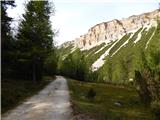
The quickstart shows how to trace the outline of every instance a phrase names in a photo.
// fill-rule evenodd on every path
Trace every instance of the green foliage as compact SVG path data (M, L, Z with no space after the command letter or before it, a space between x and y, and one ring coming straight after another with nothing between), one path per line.
M55 50L52 50L48 55L44 62L44 70L45 74L52 76L55 74L56 74L57 70L56 72L58 61L58 57L57 54Z
M114 44L114 43L116 41L112 42L106 46L100 51L98 53L94 53L97 51L92 52L92 54L90 54L86 57L88 62L89 62L89 66L91 66L101 55L105 53L105 50L106 52L109 48L110 47ZM98 47L100 50L99 46ZM103 47L103 46L102 45L102 47Z
M50 2L46 1L29 1L27 5L26 4L25 14L23 14L23 18L19 25L17 37L13 39L12 37L10 25L13 20L7 14L7 10L8 6L15 7L14 1L1 1L1 22L2 32L1 36L2 60L1 62L2 66L2 113L14 107L28 97L32 95L44 87L50 81L46 81L46 80L54 79L49 77L44 77L43 71L45 70L45 74L49 75L53 75L55 73L57 57L56 58L55 50L53 42L54 33L51 28L50 17L51 14L54 13L54 8ZM38 84L33 84L31 80L32 79L39 82ZM43 79L43 82L39 80ZM43 78L42 77L43 74Z
M104 82L111 83L112 81L112 74L111 76L112 70L112 63L110 58L107 58L103 67L99 69L101 70L98 71L99 78L98 78L100 82L103 81Z
M127 83L128 78L129 70L128 64L130 64L132 58L130 57L125 56L126 53L121 53L119 54L120 51L124 49L123 47L114 55L111 57L112 54L129 38L130 34L128 34L121 38L121 40L118 40L120 41L116 43L114 47L110 50L110 54L105 59L105 64L98 70L99 78L100 80L98 81L101 81L109 83L117 83L115 84L123 83Z
M113 53L128 39L127 35L125 36L111 49L110 54L110 55L106 57L105 63L98 71L98 81L102 81L102 82L106 81L108 83L113 82L111 83L122 84L129 84L129 79L133 79L134 77L134 72L135 70L139 70L142 66L143 62L141 51L143 51L145 48L147 42L155 30L154 26L152 29L151 27L147 33L145 30L145 28L142 32L142 36L140 40L136 43L134 43L135 39L136 39L138 34L142 28L137 31L129 40L127 44L120 49L116 54L112 56ZM150 46L152 43L153 41L154 43L153 44L160 43L157 37L155 36L158 36L158 34L156 31L153 38L154 40L151 40L148 48L152 47ZM156 53L158 52L152 49L151 51L155 51ZM111 70L108 72L109 68ZM159 48L158 46L157 44L157 48ZM146 53L149 51L145 51ZM154 39L155 37L157 38L155 39ZM111 61L113 62L108 62Z
M105 43L103 43L99 45L92 48L88 50L84 50L83 53L88 57L92 55L97 51L104 46L105 46Z
M113 48L111 49L109 53L112 54L124 43L128 38L129 40L130 34L128 34L124 36L119 40L119 42L115 44Z
M2 30L1 35L1 60L2 74L1 74L3 79L4 78L5 78L13 72L12 67L14 63L15 59L14 55L15 51L14 46L15 48L15 42L13 38L12 37L10 25L12 21L12 18L7 15L7 12L6 12L9 6L14 7L15 7L15 5L14 1L1 1L1 32Z
M57 54L58 52L59 56L64 56L69 53L70 53L70 52L73 47L72 43L71 45L70 45L66 47L61 47L59 50L58 48Z
M69 77L78 79L83 81L85 80L87 76L87 72L89 71L89 67L88 66L85 58L81 51L78 49L76 50L72 53L70 54L63 60L59 69L60 69L60 73L64 75Z
M143 67L145 61L145 59L148 65L149 63L150 68L153 69L154 75L157 82L160 78L159 76L160 72L160 67L159 63L160 57L159 59L160 53L159 54L160 48L159 50L160 42L159 40L160 36L160 25L158 21L158 26L156 27L152 27L148 30L146 32L146 28L141 28L134 33L131 33L127 34L120 39L114 46L110 51L108 56L105 57L105 64L100 68L96 71L92 72L91 70L90 72L91 66L96 60L100 58L100 56L104 54L116 41L112 42L108 45L102 44L98 46L91 48L92 49L82 51L82 52L85 56L86 61L89 68L88 74L86 79L87 81L98 82L110 83L117 84L128 84L132 83L132 85L135 85L134 80L135 74L135 70L140 71ZM140 31L142 36L141 37L139 41L135 43L134 42L137 38ZM65 56L60 58L60 62L62 63L64 62L61 58L66 58L64 57L68 55L65 51ZM124 46L120 48L126 41L128 43L124 45ZM151 38L152 34L154 36ZM147 44L148 42L148 48L147 46L146 48ZM96 53L99 49L100 51ZM70 49L69 53L72 50ZM134 81L129 81L129 80L133 80ZM112 54L115 53L114 55Z
M145 107L140 101L139 97L135 89L131 88L117 86L106 84L85 82L69 79L68 78L68 83L70 90L71 97L71 101L74 106L74 110L80 114L84 114L89 116L95 120L115 120L119 119L126 120L153 120L153 118L150 109ZM89 100L86 96L92 88L95 92L96 90L96 95L93 100ZM123 102L123 107L118 107L113 104L118 101L119 101Z
M156 30L155 29L155 34L151 40L149 45L151 46L148 48L147 48L146 52L144 52L142 51L141 57L142 62L140 70L135 72L135 79L138 83L137 85L139 88L139 93L144 103L150 104L153 101L159 101L160 99L160 48L158 47L160 44L159 40L158 40L157 36L160 37L159 30L159 23ZM138 76L137 74L138 72Z
M144 67L140 72L138 71L135 72L135 79L137 83L138 89L139 87L138 91L140 96L142 100L145 104L149 104L152 102L150 101L160 100L160 83L159 78L160 74L156 72L158 71L155 70L150 68L146 62L144 65Z
M90 100L94 100L94 99L96 95L96 91L92 88L90 88L88 92L86 97Z
M146 103L144 104L149 105L151 101L151 97L150 92L148 88L146 79L144 78L143 77L139 71L135 71L135 76L136 82L138 85L137 89L140 97L143 103Z
M53 45L53 38L54 34L51 28L51 23L49 19L51 14L55 11L52 10L53 6L47 1L29 1L27 5L26 6L26 10L24 15L23 13L23 18L19 26L17 38L17 43L18 63L17 68L21 74L22 75L28 79L28 77L34 81L38 81L42 79L43 68L44 62L48 54L49 53L51 52ZM49 60L47 60L45 61L49 62ZM52 58L47 58L50 59ZM52 63L47 63L50 64ZM31 77L32 75L32 79Z

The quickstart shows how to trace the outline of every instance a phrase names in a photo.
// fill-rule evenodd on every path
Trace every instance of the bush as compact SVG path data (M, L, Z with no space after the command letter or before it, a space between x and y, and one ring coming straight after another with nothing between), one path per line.
M151 103L151 110L154 116L155 116L155 120L160 120L160 101L155 101Z
M152 98L151 97L151 92L149 91L147 81L149 79L145 79L144 76L145 75L147 74L144 74L138 71L135 71L135 78L137 86L137 91L141 100L144 104L148 106L148 104L149 106Z
M93 100L94 99L96 95L96 91L92 88L90 88L88 92L86 97L90 100Z

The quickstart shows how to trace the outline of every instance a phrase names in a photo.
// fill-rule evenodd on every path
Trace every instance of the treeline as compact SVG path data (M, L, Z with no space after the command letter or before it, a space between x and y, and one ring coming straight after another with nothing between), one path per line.
M63 56L59 55L58 65L57 69L58 67L58 71L57 72L62 75L72 78L83 81L87 80L87 79L89 72L89 67L87 63L88 63L87 60L86 60L84 55L80 49L75 50L73 53L68 54L67 56Z
M135 73L135 78L136 88L139 95L141 99L141 100L146 106L150 106L151 108L151 110L155 117L155 120L159 120L160 118L160 48L157 46L152 46L152 49L148 50L148 53L142 55L143 57L143 61L144 61L142 66L140 70L136 70ZM158 36L160 37L160 33Z
M154 43L154 42L151 43L149 48L144 52L143 51L141 52L142 60L141 68L137 70L135 70L135 83L137 91L140 97L142 102L147 106L151 106L151 110L155 116L155 120L159 120L160 118L160 46L160 40L159 42L160 34L160 24L158 24L157 29L153 38L151 39L154 41L158 41Z
M1 10L2 12L1 17L2 35L1 39L2 39L1 43L2 54L1 58L2 72L2 81L9 78L16 79L32 80L35 83L42 80L42 76L45 75L51 75L55 74L56 66L57 65L53 63L57 60L56 59L54 43L53 39L55 34L51 27L50 16L54 14L54 4L47 1L29 1L25 6L25 13L23 14L18 26L18 30L15 37L14 35L14 38L12 33L14 33L17 31L11 31L10 23L11 24L13 20L14 19L7 15L7 9L9 6L16 7L14 1L1 1ZM50 67L52 67L52 71L51 69ZM52 64L51 62L52 59Z

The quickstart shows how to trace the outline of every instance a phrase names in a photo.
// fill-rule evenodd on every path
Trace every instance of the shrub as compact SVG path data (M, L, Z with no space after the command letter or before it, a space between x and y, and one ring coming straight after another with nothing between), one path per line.
M149 94L151 94L148 88L147 82L146 79L143 78L143 73L142 75L139 71L135 71L135 78L137 86L137 88L136 88L138 93L141 100L145 105L149 105L151 101L151 95Z
M93 100L94 99L96 95L96 91L92 88L90 88L88 92L86 97L90 100Z

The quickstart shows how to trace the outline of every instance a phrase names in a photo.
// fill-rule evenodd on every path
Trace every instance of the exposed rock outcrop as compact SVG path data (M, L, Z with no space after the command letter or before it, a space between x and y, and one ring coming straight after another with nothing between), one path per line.
M155 10L155 11L147 13L146 13L139 15L135 15L128 17L130 18L125 18L121 20L114 19L114 20L108 22L104 22L96 25L89 29L87 33L72 41L62 44L63 47L68 46L66 45L72 44L76 47L77 47L83 50L88 49L89 49L104 42L107 43L111 43L109 42L114 41L118 39L119 39L127 33L129 33L138 29L144 26L148 27L155 22L157 17L160 17L160 12L159 10Z

